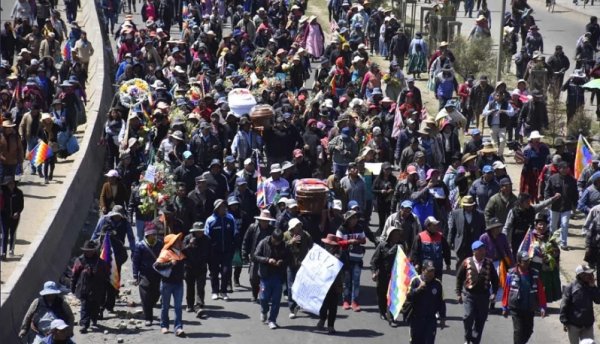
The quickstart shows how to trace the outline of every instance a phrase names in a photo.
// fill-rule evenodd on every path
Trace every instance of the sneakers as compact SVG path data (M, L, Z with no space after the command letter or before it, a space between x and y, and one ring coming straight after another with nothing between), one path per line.
M561 244L560 249L564 251L569 251L569 247L566 245L562 245Z
M227 293L223 293L220 295L220 299L221 297L224 301L228 301L229 299L228 295Z
M193 307L187 307L187 312L191 313L195 311Z
M360 312L361 310L361 309L358 303L354 301L353 301L351 305L352 310L355 312Z
M216 293L212 293L211 299L213 300L217 300L219 299L219 295Z
M261 322L266 323L267 321L267 313L261 313L261 318L260 316Z
M295 319L297 317L297 313L298 313L300 307L297 306L290 312L289 317L291 319Z
M343 304L343 309L347 310L351 309L350 303L348 301L344 301Z
M151 320L147 320L146 322L145 320L145 326L148 327L152 326L152 322Z
M161 332L162 334L166 334L170 331L166 328L161 328Z
M14 254L14 249L10 249L9 252L8 256L9 255L11 257L12 257L16 254Z
M82 334L86 334L88 331L88 327L81 327L79 330L80 333Z
M278 326L274 321L273 323L272 321L268 323L268 325L270 329L274 329L278 328Z
M185 337L185 332L183 331L184 330L180 328L176 330L175 335L178 337Z

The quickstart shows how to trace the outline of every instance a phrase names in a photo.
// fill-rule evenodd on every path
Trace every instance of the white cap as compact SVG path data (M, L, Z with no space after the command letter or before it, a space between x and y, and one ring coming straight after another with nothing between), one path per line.
M293 208L298 206L297 201L294 199L288 199L286 202L287 209L288 208Z
M343 209L342 202L341 200L335 199L333 200L332 209L340 210L341 211Z
M114 177L118 178L119 176L119 174L117 170L111 169L113 170L108 171L105 175L107 177Z
M53 329L63 330L69 327L65 322L64 320L60 319L56 319L52 321L50 325L50 328Z
M290 229L295 228L298 224L302 224L302 222L297 218L293 218L289 220L288 225L288 229Z
M505 169L506 167L506 166L503 162L499 161L495 161L492 165L492 166L494 170L501 169Z

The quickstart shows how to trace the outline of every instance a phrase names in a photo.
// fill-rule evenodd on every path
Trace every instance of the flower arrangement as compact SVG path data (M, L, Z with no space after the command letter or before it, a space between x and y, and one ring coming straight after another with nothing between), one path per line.
M140 203L138 207L141 213L147 215L152 214L156 215L158 210L162 205L170 200L175 195L176 189L176 184L174 181L172 173L167 173L167 167L162 163L155 163L154 165L155 171L153 181L147 180L145 174L142 175L139 191Z
M119 98L122 105L126 107L130 108L148 99L150 88L147 81L137 78L126 81L119 88Z

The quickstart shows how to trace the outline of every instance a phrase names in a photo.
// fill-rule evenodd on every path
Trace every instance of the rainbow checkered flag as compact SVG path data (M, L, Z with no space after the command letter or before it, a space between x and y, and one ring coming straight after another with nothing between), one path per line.
M577 146L574 167L574 175L575 179L579 179L580 176L586 166L590 164L592 158L595 153L583 135L580 134L579 137Z
M120 290L120 277L115 257L110 241L110 234L106 233L104 237L102 248L100 255L100 258L105 261L108 265L110 270L109 275L109 281L115 290Z
M390 282L388 287L387 300L388 308L394 319L397 319L399 315L406 298L411 281L414 277L418 276L416 270L399 245L398 247L396 256L392 270Z
M48 144L40 140L38 144L29 152L27 156L27 160L30 160L35 167L42 165L46 160L54 155L54 153Z

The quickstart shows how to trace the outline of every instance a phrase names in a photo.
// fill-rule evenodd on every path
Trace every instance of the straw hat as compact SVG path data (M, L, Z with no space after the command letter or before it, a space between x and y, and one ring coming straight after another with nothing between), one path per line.
M497 151L496 147L495 149L493 143L489 142L488 143L484 143L483 148L478 151L481 153L496 153Z
M261 211L260 216L255 216L254 218L258 220L272 221L276 221L275 220L271 215L271 213L267 210L266 209Z

